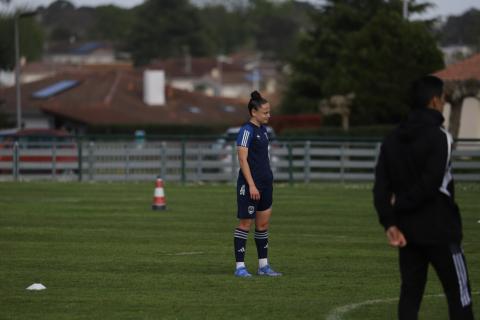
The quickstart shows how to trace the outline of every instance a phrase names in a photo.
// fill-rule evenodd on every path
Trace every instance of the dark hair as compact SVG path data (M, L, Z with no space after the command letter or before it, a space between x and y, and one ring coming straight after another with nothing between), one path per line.
M251 94L251 98L248 104L248 107L250 115L252 115L252 109L258 110L263 105L267 103L268 103L268 101L262 97L260 93L257 91L253 91Z
M427 108L431 100L435 97L440 98L443 93L444 83L440 78L430 75L422 77L413 82L411 89L411 105L412 109L416 109Z

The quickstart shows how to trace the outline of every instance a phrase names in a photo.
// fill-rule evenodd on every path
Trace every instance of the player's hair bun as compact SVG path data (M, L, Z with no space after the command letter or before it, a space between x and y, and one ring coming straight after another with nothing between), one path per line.
M248 104L248 107L250 115L252 115L252 111L253 109L258 110L264 104L268 103L268 101L262 97L260 93L257 91L253 91L251 94L251 98Z
M258 100L256 101L262 100L263 100L263 99L259 92L257 91L253 91L251 94L251 99L254 100Z

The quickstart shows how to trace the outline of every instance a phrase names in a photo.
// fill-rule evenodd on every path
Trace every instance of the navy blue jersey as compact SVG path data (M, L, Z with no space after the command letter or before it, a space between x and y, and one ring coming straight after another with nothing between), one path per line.
M242 126L237 137L237 146L245 147L248 148L248 155L247 159L253 179L256 185L265 185L273 183L273 175L270 167L269 154L269 141L266 127L262 125L259 127L250 122L248 122ZM245 180L242 172L240 168L239 175L239 179Z

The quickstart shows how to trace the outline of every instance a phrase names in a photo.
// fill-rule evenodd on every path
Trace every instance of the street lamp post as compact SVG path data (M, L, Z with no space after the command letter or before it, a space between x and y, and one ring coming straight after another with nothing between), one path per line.
M22 116L21 111L21 98L20 79L20 75L19 42L19 13L15 13L14 20L15 52L15 77L16 97L16 101L17 125L17 129L21 129L22 126L21 123Z
M408 19L408 4L409 0L403 0L403 17L404 19Z
M16 98L16 102L17 124L17 129L21 129L22 125L22 117L21 98L21 94L20 79L21 75L20 56L20 50L19 41L20 43L19 20L23 17L29 17L33 16L37 13L36 11L28 12L20 12L16 11L14 15L14 34L15 40L14 38L15 50L15 76Z

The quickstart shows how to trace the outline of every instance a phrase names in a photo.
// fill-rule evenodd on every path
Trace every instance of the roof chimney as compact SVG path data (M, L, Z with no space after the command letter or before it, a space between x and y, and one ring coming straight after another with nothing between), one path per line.
M165 72L162 70L148 70L148 69L144 71L144 80L143 78L144 86L144 101L147 105L152 106L164 106L166 102L165 95Z

